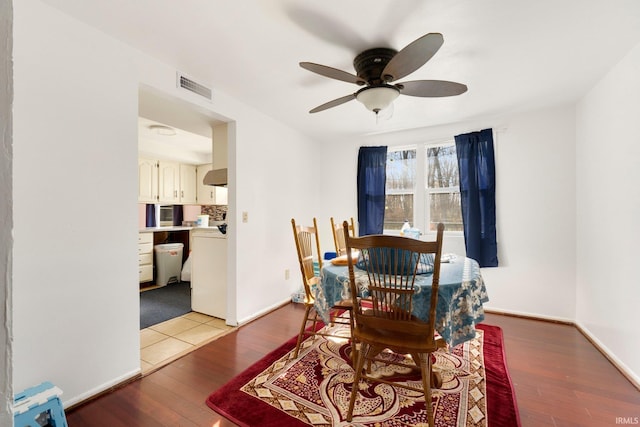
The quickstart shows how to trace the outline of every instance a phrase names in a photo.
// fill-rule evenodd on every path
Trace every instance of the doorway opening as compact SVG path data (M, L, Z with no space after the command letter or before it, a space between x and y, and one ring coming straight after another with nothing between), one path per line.
M226 191L211 194L211 198L203 197L201 185L205 174L213 168L213 130L226 124L225 119L186 101L167 95L142 85L139 89L138 136L139 188L138 199L140 292L140 362L143 375L150 373L200 346L216 339L234 329L222 318L191 310L192 284L190 275L193 241L191 231L206 214L214 222L218 213L226 215ZM148 320L143 304L152 298L162 313L154 319ZM171 224L158 218L160 207L172 209ZM172 254L173 248L159 248L160 245L182 245L180 253ZM209 194L213 186L203 189ZM175 271L174 261L179 264Z

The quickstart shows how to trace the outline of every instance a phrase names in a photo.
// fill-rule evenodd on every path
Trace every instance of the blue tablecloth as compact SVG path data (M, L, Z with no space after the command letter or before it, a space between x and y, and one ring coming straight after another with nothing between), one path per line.
M475 325L484 319L483 303L489 301L478 263L474 260L465 257L453 256L450 261L441 264L435 329L445 340L452 347L471 339L475 336ZM350 291L347 266L336 266L327 261L323 266L321 273L321 285L315 290L316 296L315 308L327 324L329 308L342 299L350 297ZM430 302L432 274L416 276L417 293L414 297L413 315L427 322ZM355 268L355 274L360 296L368 296L366 272Z

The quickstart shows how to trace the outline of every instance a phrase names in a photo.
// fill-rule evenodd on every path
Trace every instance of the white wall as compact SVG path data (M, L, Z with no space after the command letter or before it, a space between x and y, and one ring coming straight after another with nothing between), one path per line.
M479 120L461 124L372 136L347 144L343 141L328 145L323 153L340 152L342 156L325 155L323 163L330 162L332 168L324 168L322 194L324 215L327 219L331 216L346 217L356 214L357 208L355 183L358 146L363 145L400 145L441 140L458 134L490 127L494 128L496 160L497 222L499 267L482 269L490 300L486 307L517 313L572 320L575 314L575 232L572 225L575 219L575 116L573 107L562 106L554 108L506 117ZM444 252L464 253L462 238L449 235L445 239ZM327 248L332 246L331 237L328 226L322 242Z
M577 320L602 345L617 357L617 362L634 372L635 381L640 385L640 333L638 327L640 323L640 293L637 252L640 233L640 99L640 43L596 85L579 104L577 110L577 229Z
M215 89L213 102L203 102L191 93L175 89L175 68L158 62L36 0L24 0L15 6L14 31L15 77L13 181L13 210L14 224L13 275L6 283L13 284L13 351L12 384L16 391L49 379L64 390L63 404L73 404L139 372L139 304L136 254L138 223L137 196L137 143L138 89L141 83L190 102L196 107L229 120L229 162L230 183L229 217L230 282L238 287L230 290L232 320L244 321L287 300L301 282L296 280L297 264L290 223L291 216L312 217L320 200L317 194L307 191L316 183L320 168L313 161L319 149L307 138ZM243 224L238 218L246 210L250 220ZM284 280L284 269L291 270L291 280ZM3 248L10 248L10 240L3 238Z
M1 1L0 6L0 39L5 40L0 47L0 278L0 302L11 301L11 262L13 217L12 212L12 108L13 95L12 80L13 75L12 70L12 5L10 1ZM11 315L11 304L0 303L0 370L0 425L11 425L10 404L13 394L11 385L12 381L11 361L13 352L10 336L12 326Z
M139 331L138 275L136 262L137 194L133 184L137 179L137 84L128 51L119 44L37 1L25 0L14 4L14 91L13 214L14 218L13 283L13 385L15 392L49 379L64 390L64 401L73 402L139 372Z
M500 268L483 268L482 273L487 283L490 300L488 307L510 312L560 319L573 320L575 315L575 230L573 226L575 219L575 112L573 107L566 106L512 116L504 120L505 130L498 135L498 148L496 153L497 197L497 221Z

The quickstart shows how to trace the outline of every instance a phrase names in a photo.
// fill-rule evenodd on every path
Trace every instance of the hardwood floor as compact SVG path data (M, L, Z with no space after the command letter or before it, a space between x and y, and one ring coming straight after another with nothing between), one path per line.
M487 313L485 323L503 327L507 362L515 389L523 427L534 426L612 426L624 424L638 424L640 415L640 392L573 326ZM235 425L207 407L205 401L209 394L288 339L296 334L305 309L299 304L289 304L195 351L149 375L69 411L66 416L70 427L195 426L223 427Z

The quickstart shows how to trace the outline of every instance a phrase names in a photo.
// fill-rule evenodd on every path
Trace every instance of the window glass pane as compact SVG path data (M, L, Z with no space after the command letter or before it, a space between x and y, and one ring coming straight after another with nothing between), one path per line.
M400 230L403 224L407 220L412 223L413 217L413 194L391 194L393 195L386 194L386 201L384 221L384 229L389 230Z
M457 159L455 145L449 145L447 146L430 147L427 149L428 175L427 179L429 188L440 188L459 187L459 180Z
M387 152L386 173L386 187L387 193L394 190L406 190L413 192L415 187L416 165L416 149L411 150L391 151Z
M450 193L431 193L430 198L430 220L429 229L433 231L435 230L438 223L442 222L445 226L445 231L463 231L463 227L461 214L460 193L458 192L454 192Z
M387 155L386 170L386 189L385 210L384 229L389 230L400 230L405 221L413 222L413 194L415 190L416 172L416 149L406 149L408 150L388 151Z

